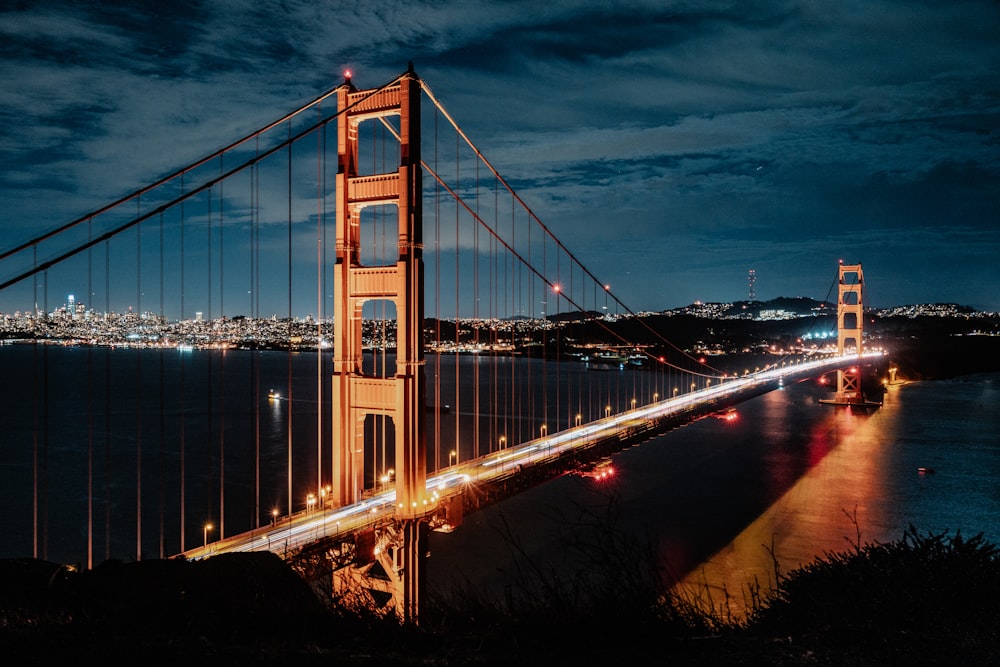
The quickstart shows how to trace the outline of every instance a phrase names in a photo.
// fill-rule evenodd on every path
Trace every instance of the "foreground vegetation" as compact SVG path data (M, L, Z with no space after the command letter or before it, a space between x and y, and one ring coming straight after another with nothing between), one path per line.
M1000 664L1000 551L981 537L919 533L911 528L898 542L856 545L845 553L830 554L781 578L777 590L752 598L745 618L736 619L672 592L649 548L612 530L592 534L589 542L572 545L585 574L562 575L524 559L499 599L466 585L433 598L419 628L403 625L370 611L345 609L321 603L310 587L272 554L232 554L193 563L179 561L109 562L88 573L76 573L39 561L6 561L0 564L0 645L6 664L52 664L57 658L136 664L226 664L365 665L742 664L751 665Z

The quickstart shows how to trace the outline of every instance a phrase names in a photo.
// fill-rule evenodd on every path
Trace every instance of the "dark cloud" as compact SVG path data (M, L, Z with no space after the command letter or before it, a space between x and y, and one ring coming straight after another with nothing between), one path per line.
M1000 4L984 0L941 3L883 0L818 3L803 0L708 2L689 0L637 2L346 2L221 0L154 4L56 2L26 3L0 12L0 190L4 247L91 210L268 122L339 81L345 68L353 68L358 86L379 85L412 62L439 98L542 219L636 308L664 308L701 300L730 300L744 297L746 270L757 268L759 296L822 295L840 257L864 262L878 303L952 300L1000 310L1000 275L993 258L1000 255Z

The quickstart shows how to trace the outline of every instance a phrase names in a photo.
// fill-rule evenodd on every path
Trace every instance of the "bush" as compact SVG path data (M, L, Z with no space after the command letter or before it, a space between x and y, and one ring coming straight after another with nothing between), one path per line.
M945 533L920 535L911 525L901 540L892 543L858 545L853 552L829 554L783 577L769 602L752 616L749 631L791 637L831 650L874 656L910 657L922 664L939 660L950 662L963 657L976 663L1000 657L1000 615L996 609L1000 594L1000 552L980 534L967 540L958 533L949 538Z

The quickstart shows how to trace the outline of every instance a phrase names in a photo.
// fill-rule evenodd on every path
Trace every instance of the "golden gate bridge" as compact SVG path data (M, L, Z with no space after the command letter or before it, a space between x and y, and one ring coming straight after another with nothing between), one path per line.
M464 513L625 445L788 382L838 370L836 402L864 407L857 375L846 370L862 360L861 266L840 266L837 352L792 351L764 369L716 369L682 350L638 317L553 234L460 127L412 68L379 88L359 91L350 79L255 132L99 209L1 253L0 290L31 305L18 319L35 342L73 344L85 361L71 379L53 368L54 345L34 345L29 376L19 378L33 399L31 412L7 429L25 474L15 492L30 497L31 516L16 518L36 557L48 558L53 515L86 525L68 538L85 567L118 554L111 536L135 539L130 555L199 558L231 551L270 550L307 567L328 567L330 585L346 594L368 595L409 620L418 618L428 529L456 529ZM580 372L587 357L620 362L613 373ZM57 428L63 402L75 404L73 428ZM86 298L51 308L54 297L84 287ZM78 490L69 501L51 481L70 476ZM639 325L642 340L630 339L616 323L624 318ZM313 384L301 373L308 357L316 375Z

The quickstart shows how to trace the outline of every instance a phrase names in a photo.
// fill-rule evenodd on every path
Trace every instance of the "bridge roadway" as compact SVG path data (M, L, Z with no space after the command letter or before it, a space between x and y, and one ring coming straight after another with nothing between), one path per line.
M781 386L785 382L796 381L857 363L860 357L853 355L847 357L829 356L766 369L756 373L729 379L717 385L645 405L533 440L446 468L427 478L427 489L432 499L428 504L428 514L471 484L497 481L506 476L515 476L531 466L543 464L640 426L710 404L715 409L727 408L749 397ZM224 553L268 550L282 556L296 551L320 539L346 536L392 517L395 506L395 488L373 494L356 504L334 508L316 507L277 519L272 524L240 534L224 538L185 552L179 556L193 560ZM882 356L881 351L862 354L863 359L870 360Z

